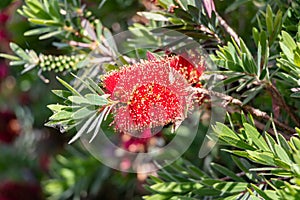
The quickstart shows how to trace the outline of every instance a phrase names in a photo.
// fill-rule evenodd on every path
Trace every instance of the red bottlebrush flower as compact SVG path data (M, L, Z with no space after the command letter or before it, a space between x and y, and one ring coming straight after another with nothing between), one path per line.
M112 99L119 102L114 109L115 118L114 122L118 130L127 133L135 133L136 131L139 133L147 129L166 125L178 121L182 121L186 116L186 109L192 105L191 98L192 92L189 84L183 76L170 65L176 61L177 57L166 57L168 58L146 61L121 68L121 70L113 72L105 77L104 76L103 85L110 94Z
M190 62L188 60L181 56L179 56L174 59L173 62L171 65L175 70L179 71L179 73L183 75L188 82L193 85L199 83L199 80L205 68L202 64L196 67Z
M6 181L0 184L0 200L40 200L44 199L42 193L41 187L38 185L30 183L22 182Z
M10 144L19 136L20 132L20 125L14 113L10 111L0 111L0 142L7 143L5 144Z
M198 54L192 53L192 55L187 55L187 53L177 56L173 56L173 59L171 59L170 66L180 73L192 86L196 86L195 85L199 86L200 80L200 78L202 74L205 70L205 62L197 57L195 56ZM151 53L147 51L147 56L148 60L154 61L158 59ZM170 52L166 52L166 54L170 54ZM189 58L190 61L189 61L185 58Z

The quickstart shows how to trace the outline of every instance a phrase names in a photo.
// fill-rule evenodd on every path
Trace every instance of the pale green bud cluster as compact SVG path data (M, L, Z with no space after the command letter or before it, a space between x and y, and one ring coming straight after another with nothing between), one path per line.
M53 56L55 55L48 55L40 54L39 57L39 65L43 71L51 71L58 72L69 71L73 71L77 70L77 64L85 58L85 55L82 54L69 56L65 55Z

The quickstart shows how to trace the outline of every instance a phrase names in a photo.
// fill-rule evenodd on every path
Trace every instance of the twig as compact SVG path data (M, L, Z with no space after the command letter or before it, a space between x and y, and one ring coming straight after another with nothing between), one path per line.
M225 177L221 178L220 179L220 180L225 181L232 180L232 177L228 176ZM238 173L237 172L236 176L241 177L245 175L246 173L243 171Z
M49 79L45 78L42 74L42 69L39 69L38 74L38 76L44 83L48 84L50 82Z
M270 127L267 131L266 129L266 125L263 123L255 119L254 120L255 127L262 131L265 131L274 136L276 136L276 135L275 131ZM290 140L288 139L292 136L291 134L281 133L284 138L288 140ZM234 112L238 112L237 110L233 109L232 110L229 106L229 108L227 108L227 111L231 114L236 113Z
M208 90L203 88L193 88L194 91L200 93L205 94L210 96L214 96L226 101L228 103L230 103L238 106L244 110L259 118L261 118L268 121L271 120L273 120L276 125L283 130L290 134L294 134L295 132L296 131L292 128L281 122L276 119L272 119L267 113L260 110L252 107L248 105L243 105L242 101L239 100L228 95L213 91Z
M237 34L227 23L217 12L216 10L215 13L219 21L221 26L223 26L226 31L235 41L239 46L240 44L239 36Z
M295 123L299 128L300 126L300 120L291 109L286 103L284 99L280 93L274 85L270 84L267 85L267 89L271 94L271 95L274 99L278 101L280 107L281 106L283 108Z
M214 32L210 30L210 29L205 26L201 24L200 25L196 25L194 26L196 29L206 33L213 36L214 38L215 36L215 38L220 45L222 43L222 41L218 35Z

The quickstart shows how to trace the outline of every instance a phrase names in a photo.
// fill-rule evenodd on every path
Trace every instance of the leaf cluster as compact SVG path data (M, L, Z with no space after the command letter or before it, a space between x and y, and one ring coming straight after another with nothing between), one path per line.
M217 123L214 127L214 131L222 144L231 146L233 150L223 149L232 155L232 160L241 171L237 173L230 170L226 167L215 163L211 163L211 170L207 173L194 166L187 161L179 161L172 164L158 173L159 177L150 177L146 187L153 195L144 197L147 199L203 199L205 198L214 199L296 199L300 196L299 183L299 166L300 140L298 135L292 137L289 142L280 134L276 134L276 140L267 132L260 133L251 123L245 122L238 132L231 129L221 123ZM216 177L217 174L222 177Z

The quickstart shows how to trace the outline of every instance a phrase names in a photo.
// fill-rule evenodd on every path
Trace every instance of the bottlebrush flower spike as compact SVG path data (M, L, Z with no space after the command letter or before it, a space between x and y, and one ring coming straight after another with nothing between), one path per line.
M114 115L114 123L117 129L125 133L140 133L149 128L161 127L170 123L174 123L179 121L183 121L186 117L186 112L192 105L192 91L189 83L182 74L170 65L177 62L178 57L174 56L175 57L167 57L148 61L144 61L126 67L122 67L119 71L115 71L103 78L103 86L111 96L112 100L119 102L115 107L113 111Z

